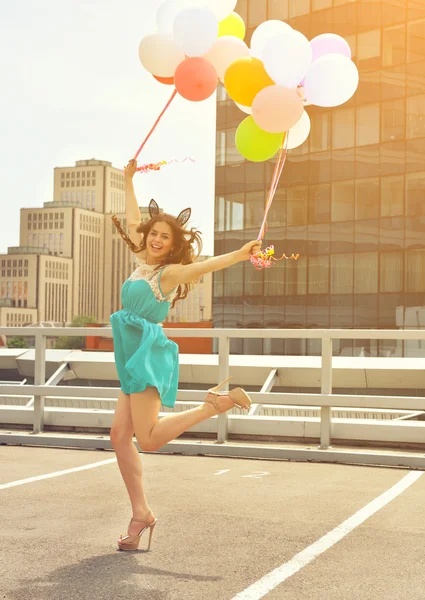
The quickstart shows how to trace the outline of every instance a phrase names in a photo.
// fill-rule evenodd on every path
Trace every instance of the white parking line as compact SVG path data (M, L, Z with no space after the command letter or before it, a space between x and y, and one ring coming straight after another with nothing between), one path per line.
M82 471L113 463L116 462L116 458L90 464L61 471L38 476L25 479L19 480L4 484L0 484L0 490L6 489L21 485L55 477L70 474L70 473Z
M396 484L334 529L296 555L289 561L283 564L243 591L237 594L232 600L258 600L274 589L311 562L320 555L340 541L357 527L402 493L422 476L424 472L410 472Z

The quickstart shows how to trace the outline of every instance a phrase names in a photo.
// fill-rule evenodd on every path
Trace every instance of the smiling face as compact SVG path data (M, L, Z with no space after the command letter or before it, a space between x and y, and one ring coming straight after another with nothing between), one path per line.
M173 249L173 234L171 226L167 223L163 221L157 221L152 227L147 236L146 242L147 262L149 264L159 264L166 258Z

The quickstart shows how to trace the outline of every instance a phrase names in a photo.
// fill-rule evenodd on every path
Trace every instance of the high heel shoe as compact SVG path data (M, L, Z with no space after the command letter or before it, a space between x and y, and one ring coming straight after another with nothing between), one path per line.
M143 525L142 529L135 535L123 534L118 542L118 549L126 551L130 550L134 550L138 549L141 537L146 530L149 529L149 537L148 546L147 550L150 550L153 531L158 521L154 516L154 520L150 523L148 523L147 519L151 514L153 517L152 511L149 511L143 519L138 519L132 518L129 525L130 526L132 522L138 523L142 523Z
M219 398L222 397L228 396L235 407L235 405L242 409L250 409L252 402L247 393L241 388L236 388L227 392L219 393L219 389L232 379L232 377L230 377L220 384L208 390L208 394L204 401L206 403L212 404L219 414L226 411L231 407L224 408L220 405Z

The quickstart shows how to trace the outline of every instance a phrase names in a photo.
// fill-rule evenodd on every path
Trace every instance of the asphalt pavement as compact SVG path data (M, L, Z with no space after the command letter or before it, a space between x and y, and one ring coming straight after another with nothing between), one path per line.
M386 504L375 499L404 481L410 471L402 469L247 459L156 454L142 454L144 484L148 500L158 520L150 552L146 552L147 536L142 539L139 552L117 552L116 540L125 529L130 517L129 503L113 452L51 448L0 446L1 581L0 600L115 600L119 599L162 600L256 600L262 597L278 600L425 600L424 501L425 479L419 471L416 479ZM374 513L335 541L335 528L375 501ZM321 540L325 535L331 546L324 551ZM317 553L317 540L323 549ZM94 468L80 469L95 464Z

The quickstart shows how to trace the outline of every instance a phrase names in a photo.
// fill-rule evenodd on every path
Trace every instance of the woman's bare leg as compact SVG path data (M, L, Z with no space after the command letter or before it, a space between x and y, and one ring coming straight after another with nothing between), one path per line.
M112 424L110 436L117 457L118 465L129 495L132 508L132 516L135 518L142 518L149 512L149 507L144 492L142 481L142 465L141 458L133 441L134 428L131 415L130 402L130 396L120 391ZM135 533L140 529L140 525L133 523L129 530L130 534Z
M157 389L150 386L143 392L130 395L131 411L136 437L140 447L146 451L156 451L170 441L175 439L193 426L217 414L213 406L208 404L204 404L198 407L185 411L179 413L169 414L159 419L158 415L161 405L161 401ZM228 410L233 406L233 402L229 398L228 403Z

